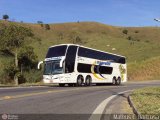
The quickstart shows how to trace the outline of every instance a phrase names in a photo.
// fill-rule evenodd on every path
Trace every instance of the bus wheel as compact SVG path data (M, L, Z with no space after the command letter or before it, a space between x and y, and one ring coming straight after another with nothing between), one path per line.
M121 83L121 78L119 76L118 79L116 81L116 85L120 85Z
M116 83L116 77L113 77L112 82L113 85L116 85L117 81Z
M60 88L61 87L64 87L66 85L62 83L59 83Z
M77 77L77 86L82 86L83 80L83 75L82 77L81 75Z
M88 86L90 86L92 81L92 78L89 76L87 76L85 81L85 85Z

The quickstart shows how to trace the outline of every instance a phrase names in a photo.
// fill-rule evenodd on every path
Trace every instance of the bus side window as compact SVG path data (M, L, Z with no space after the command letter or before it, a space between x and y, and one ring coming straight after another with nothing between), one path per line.
M65 63L65 72L68 73L72 73L74 70L75 60L77 48L77 46L69 46L69 47L67 51Z

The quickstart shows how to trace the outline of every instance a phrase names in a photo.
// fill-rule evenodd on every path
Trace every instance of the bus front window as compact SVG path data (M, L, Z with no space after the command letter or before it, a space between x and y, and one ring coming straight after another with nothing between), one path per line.
M63 67L60 67L60 61L48 61L50 62L46 62L44 68L44 75L51 75L52 74L53 75L58 74L62 74L63 72Z
M63 73L63 69L64 68L60 67L60 63L56 63L52 66L54 66L52 70L52 74L62 74Z

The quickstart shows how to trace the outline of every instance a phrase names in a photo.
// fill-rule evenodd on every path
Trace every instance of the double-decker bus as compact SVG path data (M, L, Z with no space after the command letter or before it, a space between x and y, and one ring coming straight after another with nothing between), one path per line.
M40 62L38 66L38 68L40 68L40 64L44 62L44 67L43 82L46 83L56 83L60 85L58 86L65 86L66 83L70 86L79 86L83 85L90 86L92 83L97 84L111 83L115 85L119 85L123 82L127 82L127 75L126 58L123 56L110 53L86 47L80 45L72 44L61 44L59 45L51 46L48 50L45 60Z

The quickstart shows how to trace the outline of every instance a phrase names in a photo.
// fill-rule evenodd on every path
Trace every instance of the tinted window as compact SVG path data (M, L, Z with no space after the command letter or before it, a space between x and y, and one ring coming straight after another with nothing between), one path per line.
M98 74L112 74L113 68L111 67L105 66L101 66L95 65L94 68L94 72ZM91 69L92 65L90 64L88 64L78 63L78 67L77 68L78 72L85 73L91 73Z
M125 58L121 57L119 60L119 63L125 64L126 63Z
M46 58L55 57L61 56L65 56L65 54L67 46L65 45L61 46L58 46L49 48L48 52L46 56Z
M113 62L124 64L125 64L125 58L123 57L118 56L107 53L102 52L89 49L80 47L78 52L78 56L86 57L95 59L104 60L109 60Z
M112 67L100 66L99 68L99 72L102 74L112 74L113 68Z
M65 71L66 73L70 73L74 71L75 59L77 50L77 46L69 46L67 51L65 63Z
M85 73L91 73L91 66L93 66L89 64L85 64L79 63L77 68L78 72Z

